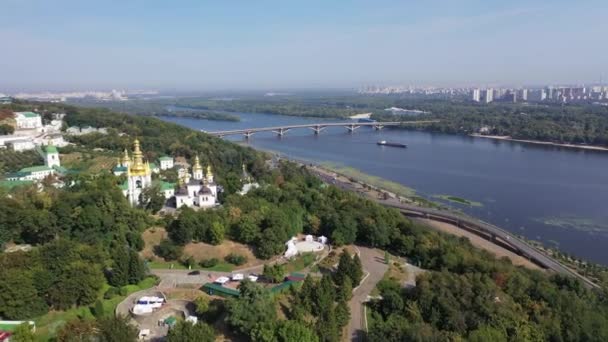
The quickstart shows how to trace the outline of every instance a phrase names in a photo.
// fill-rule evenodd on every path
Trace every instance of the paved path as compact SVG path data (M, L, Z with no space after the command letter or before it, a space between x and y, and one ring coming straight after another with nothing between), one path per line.
M173 288L179 285L189 285L196 284L201 286L206 283L212 282L219 277L224 276L230 276L237 273L241 273L247 276L253 274L259 275L263 273L264 264L233 270L230 272L221 272L205 270L171 269L151 269L150 273L158 276L161 280L158 286L159 289ZM326 247L323 252L317 255L317 260L304 270L297 271L297 272L308 274L311 266L315 265L327 256L332 248ZM278 262L282 264L289 261L282 258L278 258L265 264L272 265ZM190 275L190 273L194 271L199 271L199 274Z
M381 280L388 269L388 265L384 261L384 253L378 250L365 247L358 247L364 272L369 274L362 282L358 288L354 291L353 296L349 304L351 315L351 319L348 325L347 335L347 340L354 341L364 341L365 331L363 311L363 304L377 284Z

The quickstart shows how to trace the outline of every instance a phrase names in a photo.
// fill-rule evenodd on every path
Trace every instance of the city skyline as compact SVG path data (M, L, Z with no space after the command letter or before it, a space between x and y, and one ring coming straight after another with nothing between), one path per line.
M500 4L477 1L451 2L437 0L422 5L382 0L381 4L357 1L346 6L318 1L287 5L272 0L254 4L243 2L227 4L187 1L177 5L154 1L124 4L112 2L91 4L74 1L59 1L51 5L40 1L9 1L5 2L0 18L0 38L6 43L2 59L4 70L0 85L0 92L35 90L42 91L127 88L193 90L320 88L356 88L372 84L433 84L439 87L465 86L595 84L607 73L602 58L608 51L600 40L608 28L605 18L608 5L600 0L574 4L566 1L536 2L514 1Z

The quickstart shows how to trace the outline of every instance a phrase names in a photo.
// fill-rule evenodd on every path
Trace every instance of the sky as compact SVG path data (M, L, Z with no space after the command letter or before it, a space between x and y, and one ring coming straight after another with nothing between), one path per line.
M0 89L38 90L109 89L165 89L188 90L325 88L354 88L366 85L404 85L459 86L573 84L598 82L601 74L608 79L608 0L571 1L415 0L312 0L302 1L228 0L206 1L202 0L162 1L2 0L0 15Z

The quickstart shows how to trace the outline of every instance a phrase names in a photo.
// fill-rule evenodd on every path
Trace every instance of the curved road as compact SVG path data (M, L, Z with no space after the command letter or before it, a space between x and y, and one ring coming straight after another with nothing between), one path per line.
M353 292L353 296L349 303L351 318L347 327L347 333L346 337L351 341L364 341L365 337L365 317L363 311L363 303L365 303L372 290L376 287L377 283L381 280L388 269L388 265L385 263L384 254L377 250L361 246L357 246L363 269L369 274L363 279L361 283Z

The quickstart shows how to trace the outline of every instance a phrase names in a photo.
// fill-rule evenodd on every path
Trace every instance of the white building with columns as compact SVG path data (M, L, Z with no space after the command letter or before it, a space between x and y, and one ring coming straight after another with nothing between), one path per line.
M175 192L175 204L177 208L184 206L195 208L210 208L218 205L218 187L214 180L214 176L210 166L207 166L206 172L204 173L198 156L196 156L194 164L192 168L192 173L188 174L184 177L180 177L178 187Z

